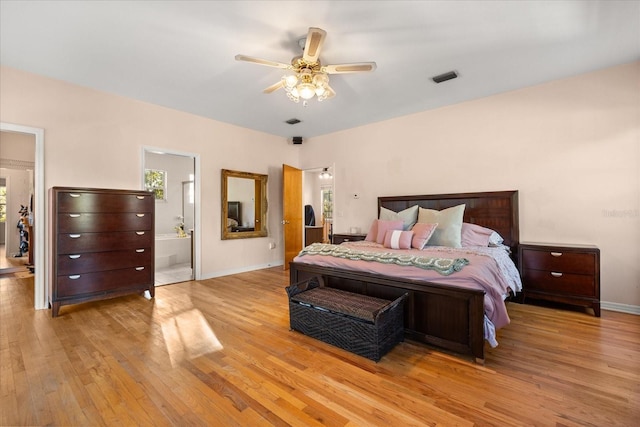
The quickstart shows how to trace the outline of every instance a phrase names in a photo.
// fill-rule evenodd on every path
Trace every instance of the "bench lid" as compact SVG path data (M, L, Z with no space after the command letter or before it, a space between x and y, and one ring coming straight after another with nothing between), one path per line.
M392 301L354 293L332 288L318 287L297 294L291 298L292 301L307 304L367 321L374 323L378 312L388 305L392 303Z

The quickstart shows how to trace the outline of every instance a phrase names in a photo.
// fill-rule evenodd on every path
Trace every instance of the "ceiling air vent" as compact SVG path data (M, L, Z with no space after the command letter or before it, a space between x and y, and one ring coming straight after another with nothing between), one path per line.
M436 83L441 83L448 80L454 79L458 77L457 73L455 71L452 71L432 77L432 80Z
M296 118L292 118L288 120L286 120L286 123L291 124L289 125L294 125L301 122L302 121Z

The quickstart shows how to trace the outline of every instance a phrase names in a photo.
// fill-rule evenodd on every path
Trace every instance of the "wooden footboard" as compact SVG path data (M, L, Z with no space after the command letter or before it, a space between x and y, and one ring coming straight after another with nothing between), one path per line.
M483 335L484 317L484 291L402 279L294 262L290 264L290 284L294 284L314 276L322 276L325 286L385 299L393 300L408 292L404 310L404 318L405 338L440 347L454 352L471 354L477 363L484 363L484 339Z

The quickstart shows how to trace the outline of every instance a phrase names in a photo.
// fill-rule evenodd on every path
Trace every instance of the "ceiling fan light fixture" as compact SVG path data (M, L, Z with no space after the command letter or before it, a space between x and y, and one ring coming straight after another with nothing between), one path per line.
M287 70L287 74L283 75L280 81L266 88L263 92L269 94L281 88L285 90L288 98L292 101L298 103L302 97L304 106L308 106L307 101L316 96L319 102L333 97L337 94L329 85L329 74L336 74L366 72L376 70L376 62L366 62L346 64L322 65L319 56L327 32L317 27L310 27L306 37L299 39L299 45L303 51L302 55L294 57L289 64L243 55L236 55L235 60L250 62L261 65Z
M298 71L294 74L287 74L282 77L282 86L287 93L288 98L294 102L299 102L301 98L304 100L309 100L316 96L319 102L327 98L330 92L328 88L329 77L325 73L314 71L306 68Z

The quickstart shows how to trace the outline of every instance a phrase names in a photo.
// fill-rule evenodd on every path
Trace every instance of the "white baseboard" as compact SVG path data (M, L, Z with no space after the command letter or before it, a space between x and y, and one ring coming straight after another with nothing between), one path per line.
M631 305L618 303L608 302L601 302L601 309L620 312L638 315L640 315L640 306Z
M240 268L234 269L225 270L217 271L213 273L202 276L201 280L209 279L213 278L220 277L252 271L280 266L284 266L284 261L281 260L276 262L259 265L248 266Z

